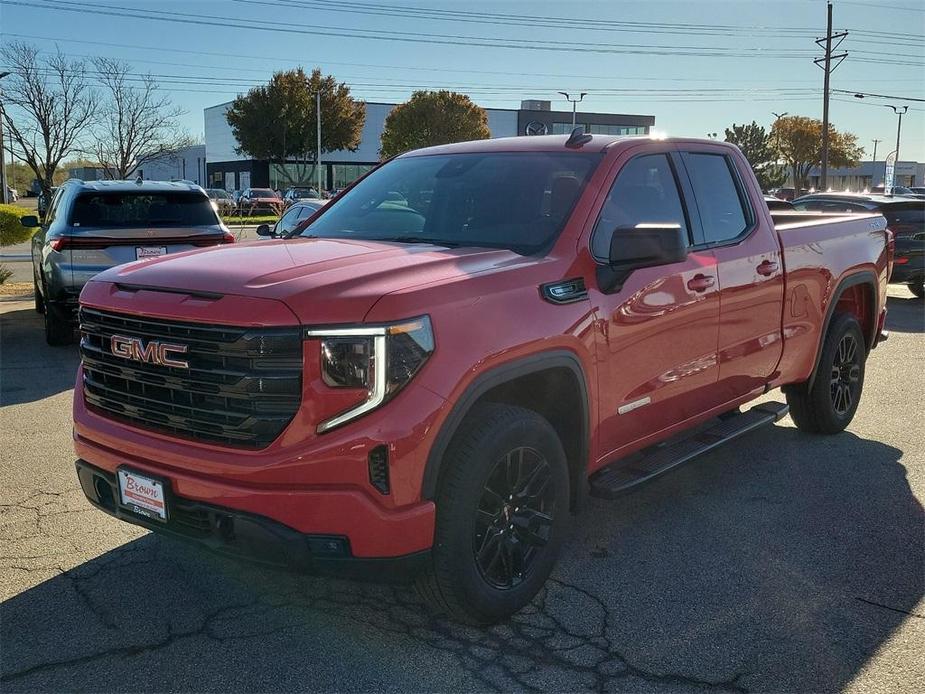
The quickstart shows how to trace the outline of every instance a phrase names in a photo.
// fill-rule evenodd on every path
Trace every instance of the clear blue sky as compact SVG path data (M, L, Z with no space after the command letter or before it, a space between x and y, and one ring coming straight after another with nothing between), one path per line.
M26 40L76 56L104 55L129 61L138 72L152 72L187 112L183 123L193 137L202 137L202 108L226 101L282 68L316 66L353 86L354 96L371 101L402 101L416 88L450 88L466 92L482 106L516 108L522 98L552 99L555 107L569 108L556 91L587 91L585 110L655 115L657 129L672 135L703 136L737 122L772 123L772 111L822 117L822 72L811 60L822 53L812 41L825 32L824 0L727 1L571 1L439 2L432 0L68 0L0 0L0 40ZM833 74L832 88L925 99L925 3L920 0L834 0L834 28L850 30L842 46L850 55ZM903 122L902 159L925 161L925 103L833 95L830 118L835 126L856 133L870 155L873 138L879 138L878 159L894 147L897 117L883 103L910 104Z

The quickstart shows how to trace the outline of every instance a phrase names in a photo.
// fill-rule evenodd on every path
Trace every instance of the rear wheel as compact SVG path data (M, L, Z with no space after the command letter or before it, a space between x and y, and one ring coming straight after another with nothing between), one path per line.
M910 290L916 297L921 298L925 298L925 280L920 280L916 282L910 282L908 286Z
M567 522L569 493L568 467L561 443L551 425L537 413L520 407L489 403L479 407L456 436L443 461L443 472L437 499L437 520L431 567L418 581L418 590L431 605L459 621L485 625L505 618L527 605L544 584L556 560Z
M51 303L46 302L44 305L44 322L46 342L52 346L61 346L71 344L74 336L74 329L66 311Z
M33 278L34 300L34 307L36 312L42 315L45 311L44 301L39 289L39 284L37 279L34 274Z
M788 389L786 394L791 416L799 429L810 433L833 434L843 431L852 420L857 409L863 388L866 357L866 348L862 330L856 318L849 314L837 314L833 319L823 345L815 380L811 388L804 384L798 384Z

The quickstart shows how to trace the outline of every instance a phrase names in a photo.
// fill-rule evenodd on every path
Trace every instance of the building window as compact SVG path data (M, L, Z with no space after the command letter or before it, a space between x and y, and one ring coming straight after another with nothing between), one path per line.
M647 126L631 126L607 124L579 124L572 126L570 122L566 123L559 122L552 124L552 134L570 134L574 127L583 126L586 133L593 134L621 136L624 135L642 135L647 133Z

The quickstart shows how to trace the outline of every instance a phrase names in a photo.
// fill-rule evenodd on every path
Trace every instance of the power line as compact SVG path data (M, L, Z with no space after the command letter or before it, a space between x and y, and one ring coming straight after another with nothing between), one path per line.
M615 48L611 44L581 43L548 40L540 42L532 39L499 38L400 31L365 30L336 27L285 24L256 19L233 21L218 16L160 10L156 12L114 5L99 6L76 2L63 3L59 0L44 0L42 5L16 0L6 0L6 4L41 9L56 10L83 14L89 12L98 15L153 21L202 25L282 33L384 41L394 41L429 44L565 52L705 57L801 59L807 56L791 51L776 51L759 48L739 48L733 49L696 46L670 46L639 44Z

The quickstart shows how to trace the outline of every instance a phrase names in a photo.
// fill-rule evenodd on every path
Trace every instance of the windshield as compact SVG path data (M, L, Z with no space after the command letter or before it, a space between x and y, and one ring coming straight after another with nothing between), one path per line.
M555 152L500 153L495 152L406 157L395 160L372 172L347 192L303 232L302 236L431 243L450 246L476 246L506 248L525 254L537 252L549 245L562 229L586 182L601 159L600 153Z
M192 226L217 225L218 221L209 199L201 193L155 193L107 192L80 195L75 201L71 217L71 224L84 227L107 228L149 226Z
M216 199L228 199L232 196L226 191L221 189L211 189L207 191L207 192L211 198Z
M270 197L274 198L278 196L276 194L273 190L267 189L251 189L249 193L250 197Z

